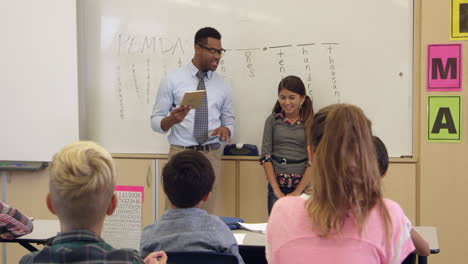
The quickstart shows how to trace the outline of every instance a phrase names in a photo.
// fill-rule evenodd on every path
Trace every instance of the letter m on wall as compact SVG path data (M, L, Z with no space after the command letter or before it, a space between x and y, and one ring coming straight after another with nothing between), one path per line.
M439 45L428 45L427 89L427 91L461 91L462 69L462 44L441 44Z

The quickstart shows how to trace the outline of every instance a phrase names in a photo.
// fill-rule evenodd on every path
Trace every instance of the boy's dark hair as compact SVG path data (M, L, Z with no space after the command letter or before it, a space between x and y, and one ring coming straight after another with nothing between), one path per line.
M387 171L389 164L389 159L387 150L385 145L378 136L373 136L373 138L375 149L377 155L377 159L379 170L382 177Z
M202 28L196 32L194 40L194 44L206 44L207 42L207 38L211 38L209 37L219 40L221 40L221 34L215 29L211 27L204 27L206 28Z
M194 206L201 201L204 196L211 192L214 183L215 177L214 171L212 166L208 159L202 154L196 151L191 150L187 150L178 153L173 156L165 166L162 173L163 186L167 196L171 203L178 208L189 208Z
M310 134L309 144L314 148L314 152L316 150L323 136L327 117L329 112L337 107L335 106L337 105L333 105L322 108L319 112L318 112L313 115L311 127L309 132Z

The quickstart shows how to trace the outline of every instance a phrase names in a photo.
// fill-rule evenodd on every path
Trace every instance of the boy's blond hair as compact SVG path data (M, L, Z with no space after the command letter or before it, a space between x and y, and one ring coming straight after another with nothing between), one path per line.
M88 142L82 141L67 145L58 152L54 156L48 170L50 177L49 185L51 202L55 212L61 221L71 228L76 229L89 229L104 219L114 192L115 180L115 167L111 155L103 148L93 142Z

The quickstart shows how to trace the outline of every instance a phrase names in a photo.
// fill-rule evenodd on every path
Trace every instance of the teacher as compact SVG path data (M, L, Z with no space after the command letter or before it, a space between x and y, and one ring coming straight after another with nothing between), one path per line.
M170 73L161 80L151 118L151 125L153 130L160 133L166 133L170 131L168 138L170 144L169 159L175 154L186 149L190 149L198 151L205 155L211 163L215 172L216 178L214 188L215 190L220 177L221 153L223 142L229 142L234 132L235 119L232 104L232 91L227 83L216 71L221 57L225 51L222 47L221 40L221 34L215 29L211 27L206 27L197 31L194 40L195 54L190 63ZM203 99L201 105L196 109L180 104L185 93L196 90L206 90L206 94ZM212 214L215 210L216 190L203 208Z

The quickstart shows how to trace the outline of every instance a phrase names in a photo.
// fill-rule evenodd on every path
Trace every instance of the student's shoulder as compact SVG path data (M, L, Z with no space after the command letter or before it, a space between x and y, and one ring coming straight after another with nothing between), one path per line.
M273 207L272 215L274 214L278 214L286 216L291 216L293 217L300 214L301 216L306 210L305 203L306 205L307 200L297 196L286 196L276 201Z
M286 196L276 201L274 205L270 216L268 220L267 232L272 237L279 237L282 239L293 236L302 235L310 231L311 226L306 205L307 201L299 197L291 196Z
M229 228L218 216L210 214L207 214L205 217L206 224L209 225L215 225L219 227L226 227L228 230Z
M221 232L224 234L228 233L232 234L232 232L226 223L223 222L219 217L215 215L207 214L207 215L204 219L204 226L209 228L207 229L209 230L213 230L217 232Z
M403 210L400 205L396 202L390 199L383 199L383 202L390 214L390 215L394 214L403 213Z
M141 233L141 241L139 241L143 244L149 241L152 241L158 232L160 225L156 223L152 224L151 224L144 227Z
M34 262L34 256L40 251L38 251L25 255L20 259L19 263L21 264L25 264L34 263L33 260Z
M274 113L270 113L266 118L266 121L264 122L268 123L272 123L276 121L276 118Z
M143 234L146 233L150 232L158 228L158 223L152 223L154 224L150 224L144 227L142 231Z
M107 255L112 256L110 255L117 256L113 259L117 258L118 255L121 259L121 261L129 261L132 263L143 263L143 261L140 255L137 250L133 249L125 248L121 248L123 249L115 249L108 252Z

